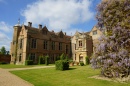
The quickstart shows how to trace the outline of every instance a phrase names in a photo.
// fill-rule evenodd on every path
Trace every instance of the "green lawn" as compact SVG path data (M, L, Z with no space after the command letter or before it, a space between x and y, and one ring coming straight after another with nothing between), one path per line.
M11 73L12 73L31 83L35 85L36 86L130 86L130 83L126 84L119 83L110 81L94 79L93 78L89 78L89 77L99 74L99 70L94 70L89 66L75 66L71 67L71 70L63 71L59 71L54 69L56 68L51 68L39 69L25 70L15 71L11 71Z
M6 69L15 68L25 68L32 67L41 66L45 66L45 64L39 65L19 65L7 64L2 64L1 63L0 68ZM49 63L49 67L51 65L51 66L55 64L50 64Z

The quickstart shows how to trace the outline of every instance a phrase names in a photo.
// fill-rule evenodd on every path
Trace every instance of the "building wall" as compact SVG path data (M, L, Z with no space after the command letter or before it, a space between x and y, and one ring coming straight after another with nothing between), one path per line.
M61 31L56 33L57 32L52 31L48 31L47 27L42 27L40 24L39 28L32 27L32 25L29 21L28 26L25 25L19 26L20 25L14 26L14 30L13 39L12 39L10 52L11 56L11 63L20 64L25 64L25 62L28 58L30 55L30 54L34 53L36 56L34 60L34 63L37 64L39 56L44 56L49 55L50 59L50 63L55 63L53 62L57 59L55 58L59 56L63 53L69 57L69 58L73 58L73 61L80 62L80 57L83 57L82 60L85 64L85 58L86 56L91 57L91 54L92 56L94 46L99 43L98 39L102 34L102 33L99 29L95 27L88 33L84 33L76 32L74 36L71 37L66 35L66 34ZM36 39L36 48L31 48L32 43L32 39ZM47 49L43 49L43 41L45 41L45 39L48 43L47 44ZM52 50L52 42L55 42L55 50ZM59 50L59 43L62 43L62 50ZM79 47L79 41L82 41L82 47ZM20 48L20 41L22 38L22 48ZM67 53L66 52L66 45L68 46ZM97 31L96 34L93 34L94 31ZM47 31L47 35L46 33Z
M12 63L21 64L25 64L25 60L27 60L30 54L33 53L34 53L36 57L35 56L34 63L37 64L38 62L38 60L39 56L43 55L44 56L49 55L50 61L50 63L55 63L53 62L57 59L55 58L59 56L63 53L69 57L70 59L71 57L71 41L70 39L71 37L65 34L61 31L57 33L56 33L53 31L48 31L49 30L45 27L41 28L35 28L31 26L33 25L27 25L29 26L21 25L23 26L19 29L19 31L20 29L19 34L15 34L17 33L14 29L14 36L12 41L13 43L13 40L17 40L17 46L12 45L12 42L11 44L11 61ZM31 44L32 40L32 39L36 39L36 48L31 48L32 42ZM43 41L47 40L45 41L47 41L47 49L43 49ZM52 42L55 42L55 50L52 50ZM59 43L62 43L62 50L59 50ZM20 48L21 39L23 40L22 43L22 48ZM66 52L66 45L68 46L67 53ZM16 56L13 55L13 53L14 53L16 52ZM47 34L44 34L45 30L46 32L47 30ZM17 49L17 51L13 51L15 50L13 49ZM15 27L14 28L15 30ZM61 37L62 36L64 37Z
M88 35L92 36L93 42L93 46L95 47L99 42L99 40L98 40L101 36L103 34L98 28L94 26L90 32L90 34ZM94 31L97 31L97 34L93 34Z
M17 51L18 41L18 37L21 30L21 26L17 25L18 26L14 26L14 30L13 37L11 44L11 50L10 48L11 52L10 50L11 54L10 52L11 56L11 63L14 63L16 61L17 55Z
M93 51L93 48L92 37L87 34L78 32L76 32L74 36L73 36L71 40L72 46L72 51L73 61L78 62L82 62L86 63L85 57L87 56L90 57ZM78 42L81 41L83 42L81 43ZM81 44L83 45L81 46L80 44Z

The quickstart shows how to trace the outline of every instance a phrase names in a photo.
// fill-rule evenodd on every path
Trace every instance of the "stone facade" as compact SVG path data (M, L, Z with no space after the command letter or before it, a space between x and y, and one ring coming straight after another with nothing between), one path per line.
M74 62L84 62L85 65L86 62L85 57L88 56L90 58L94 51L95 46L99 43L98 38L102 35L102 31L100 31L95 25L90 32L81 33L77 31L73 37L71 39L72 53L72 57Z
M99 28L98 30L98 27L94 26L90 32L89 33L90 36L92 36L93 42L93 44L94 48L99 42L99 40L98 40L101 35L103 35L103 30L102 32Z
M87 56L90 58L94 51L95 46L99 43L98 38L102 35L102 31L100 31L95 25L90 32L81 33L77 31L72 37L67 35L61 31L59 32L49 31L46 26L42 27L40 24L38 28L32 27L32 23L30 22L28 22L28 26L24 25L21 26L18 24L14 26L14 30L13 39L11 43L11 47L10 51L11 57L11 63L16 64L22 64L24 65L26 60L28 59L33 60L33 62L37 65L39 56L44 56L48 55L50 59L49 58L50 63L54 63L57 57L58 57L63 53L69 57L73 59L73 61L78 62L82 62L86 63L85 61L85 57Z
M50 63L54 63L56 59L56 57L60 56L63 53L69 57L71 57L71 37L67 35L61 31L56 33L57 32L51 31L49 31L46 26L42 27L42 25L39 25L39 28L36 28L32 27L32 23L30 22L28 22L28 26L24 25L20 26L21 25L16 25L14 26L14 30L13 39L11 43L11 47L10 51L11 57L11 63L20 64L25 64L25 60L27 60L30 55L30 59L36 64L38 63L38 57L42 55L44 56L48 55L49 57Z
M72 53L73 61L78 62L82 62L87 63L85 61L85 57L88 56L89 58L92 54L93 50L93 46L92 37L88 34L90 33L84 33L76 32L74 36L72 37L71 41L72 49Z

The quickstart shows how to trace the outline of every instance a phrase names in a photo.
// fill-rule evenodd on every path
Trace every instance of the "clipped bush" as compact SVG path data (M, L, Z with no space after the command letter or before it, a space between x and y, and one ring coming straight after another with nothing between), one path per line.
M0 62L0 64L9 64L6 62Z
M49 65L49 56L47 56L49 55L45 56L45 64L48 65Z
M89 59L87 55L85 59L86 59L86 65L89 65Z
M56 70L63 70L61 71L65 70L68 70L69 68L69 62L66 60L59 60L55 62L56 68Z
M38 64L45 64L45 60L43 56L39 56Z
M82 62L80 62L80 66L84 66L84 63Z
M25 65L33 65L33 60L26 60L25 63Z

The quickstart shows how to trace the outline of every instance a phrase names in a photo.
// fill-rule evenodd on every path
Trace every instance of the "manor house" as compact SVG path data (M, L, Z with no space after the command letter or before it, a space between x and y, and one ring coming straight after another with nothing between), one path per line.
M91 54L92 56L94 46L98 43L98 39L102 34L102 33L98 28L94 27L90 32L86 32L82 33L77 31L74 35L75 36L68 36L65 31L64 33L62 30L58 32L50 31L48 30L46 26L42 27L42 26L40 23L38 28L33 27L31 22L28 22L28 25L22 25L22 26L18 24L14 26L13 41L12 39L10 52L11 56L11 63L20 64L24 65L29 56L30 58L28 59L33 60L34 64L37 64L39 56L44 56L48 55L49 57L49 61L50 63L54 63L59 56L63 53L70 58L71 58L76 62L81 62L81 61L85 63L85 58L86 56L91 57Z
M21 26L18 24L14 26L14 30L13 39L11 43L11 48L10 52L11 56L11 63L20 64L25 64L25 60L27 60L30 55L30 60L33 60L34 64L37 64L38 62L38 57L42 55L44 56L48 55L50 59L50 63L54 63L56 59L56 57L60 56L63 53L69 57L71 57L71 37L67 35L61 31L56 33L57 32L51 31L49 31L46 26L42 27L42 25L39 25L39 28L36 28L32 27L32 23L30 22L28 22L28 26L24 25Z

